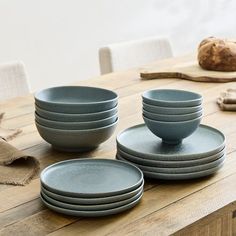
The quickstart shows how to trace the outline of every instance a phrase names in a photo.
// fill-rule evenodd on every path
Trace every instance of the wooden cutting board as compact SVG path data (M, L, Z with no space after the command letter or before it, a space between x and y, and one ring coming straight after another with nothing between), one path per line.
M151 79L174 78L177 78L201 82L218 82L220 83L236 81L236 72L228 72L210 71L202 69L198 64L197 61L191 61L193 62L178 63L165 69L161 68L160 69L154 66L152 67L148 67L141 69L140 75L142 79L148 80Z

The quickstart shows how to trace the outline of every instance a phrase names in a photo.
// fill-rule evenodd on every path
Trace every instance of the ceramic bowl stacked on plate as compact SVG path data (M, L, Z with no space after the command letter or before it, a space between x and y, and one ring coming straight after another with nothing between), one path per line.
M36 110L35 115L35 120L38 131L42 138L49 143L56 149L64 151L80 152L90 150L95 148L100 144L107 140L113 133L116 127L118 120L117 110L118 98L116 93L112 91L100 88L77 86L63 86L45 89L35 94L35 106Z
M142 198L144 181L142 172L135 166L126 162L106 159L89 159L78 159L59 162L50 166L43 170L40 177L41 181L41 198L44 204L49 208L57 212L69 215L77 216L94 217L109 215L115 214L129 209L135 206Z
M207 176L212 174L219 170L223 165L225 158L225 137L220 131L212 127L200 124L202 116L202 106L201 108L202 99L201 95L195 93L179 90L153 90L143 93L143 116L145 123L135 126L129 128L120 133L117 137L117 159L132 163L141 169L146 177L161 179L177 180L197 178Z
M133 164L140 168L143 172L144 176L152 178L173 180L192 179L207 176L212 174L219 170L223 165L225 158L225 137L219 130L205 125L200 125L194 133L185 139L178 145L171 145L163 143L161 139L156 136L149 130L145 124L141 124L129 128L120 133L117 137L117 159L123 160Z
M143 100L143 118L148 128L158 137L162 138L163 142L170 144L177 144L181 142L185 138L192 134L198 127L201 121L202 117L202 96L199 94L187 91L182 90L160 89L145 91L142 96Z

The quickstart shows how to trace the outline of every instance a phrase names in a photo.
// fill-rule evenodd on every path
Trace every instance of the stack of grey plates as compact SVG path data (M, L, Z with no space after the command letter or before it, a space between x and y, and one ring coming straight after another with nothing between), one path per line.
M204 125L200 125L193 134L184 139L182 142L177 145L172 145L162 142L162 139L157 137L149 130L145 124L141 124L129 128L120 133L117 137L117 159L122 160L135 165L140 168L145 176L150 178L174 180L189 179L197 178L207 176L212 174L219 170L223 165L226 156L225 149L225 136L218 130L209 126Z
M63 87L56 87L45 89L35 94L35 106L36 110L35 115L36 126L41 137L56 149L64 151L80 152L90 150L96 148L100 144L107 140L113 133L118 121L117 107L118 101L118 97L116 93L112 91L100 88L77 86L65 86Z
M76 159L74 160L63 161L52 165L43 170L40 177L41 183L41 198L44 204L50 209L60 213L76 216L95 217L116 214L134 207L141 200L143 193L143 184L144 186L143 173L138 168L131 164L119 160L99 159Z

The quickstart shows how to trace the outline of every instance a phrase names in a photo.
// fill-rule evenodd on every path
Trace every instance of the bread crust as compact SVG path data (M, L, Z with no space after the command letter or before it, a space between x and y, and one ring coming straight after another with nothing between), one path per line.
M224 71L236 71L236 42L235 42L228 40L218 39L214 37L210 37L205 39L200 43L200 44L198 48L198 60L199 64L202 68L207 70Z

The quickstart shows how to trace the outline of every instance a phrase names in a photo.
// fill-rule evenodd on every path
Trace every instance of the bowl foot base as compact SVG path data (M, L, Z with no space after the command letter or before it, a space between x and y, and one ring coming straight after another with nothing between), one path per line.
M162 138L162 142L165 144L172 145L178 145L182 143L182 140L163 140Z

